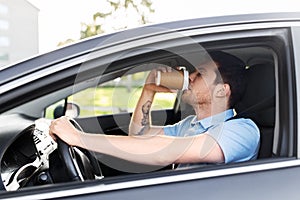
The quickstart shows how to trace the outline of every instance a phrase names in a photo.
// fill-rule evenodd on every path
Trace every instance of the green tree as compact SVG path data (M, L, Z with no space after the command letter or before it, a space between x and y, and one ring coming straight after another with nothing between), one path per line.
M93 17L93 22L89 24L82 23L81 28L81 39L85 38L106 32L110 31L106 29L111 29L111 31L123 29L127 28L131 25L144 24L148 23L147 15L154 12L154 10L152 7L152 2L149 0L106 0L111 10L105 12L101 11L94 14Z
M154 13L154 9L152 8L152 4L151 0L106 0L104 4L99 8L99 12L93 14L92 23L81 23L80 38L81 39L97 35L102 33L115 31L132 27L148 23L149 22L148 17L151 13ZM66 44L76 40L71 39L67 39L67 40L59 43L58 46ZM103 1L100 2L103 3Z

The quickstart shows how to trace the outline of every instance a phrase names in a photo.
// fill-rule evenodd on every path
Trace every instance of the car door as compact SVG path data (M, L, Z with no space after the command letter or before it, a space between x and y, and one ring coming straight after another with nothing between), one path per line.
M249 68L271 61L273 70L267 77L262 77L257 74L257 82L261 82L261 88L255 87L253 96L268 83L275 79L274 85L275 103L258 103L243 110L239 112L255 112L270 108L273 109L271 116L271 126L268 122L266 127L262 127L262 131L271 127L271 137L263 137L262 145L266 144L272 147L264 149L271 152L267 157L263 157L256 160L239 163L212 165L205 166L201 165L186 169L157 169L144 173L114 174L103 179L78 183L55 184L49 187L33 187L10 193L1 194L3 198L11 198L15 199L24 197L45 199L50 198L79 199L106 199L111 198L118 199L180 199L184 198L227 199L294 199L298 192L299 169L300 163L298 159L296 138L297 134L297 93L295 81L295 68L292 42L290 23L279 26L272 22L260 24L255 23L216 27L197 28L184 31L179 34L190 36L194 42L201 45L201 50L220 50L232 53L246 61ZM96 84L90 84L94 86L101 87L108 82L133 73L129 72L133 68L139 72L151 70L154 65L144 65L151 63L170 65L174 67L180 65L193 65L193 60L185 56L194 51L185 51L190 47L189 40L183 40L176 38L169 41L155 41L160 44L154 48L140 48L134 51L134 55L127 54L125 58L121 57L107 67L107 73L100 74L102 78L96 80ZM101 131L108 134L124 134L128 128L131 110L123 113L96 114L92 116L78 117L78 121L82 126L84 130L92 131L97 133ZM153 112L153 119L158 120L158 124L174 123L190 113L185 110L185 105L177 99L170 109L164 108ZM81 88L76 85L65 95L61 95L63 103L77 101L73 97L88 87ZM88 72L97 72L102 65L94 65ZM92 76L83 73L82 76L89 76L87 81L92 82ZM147 68L138 69L134 67L140 65ZM101 57L96 61L102 61L106 57ZM178 50L174 54L174 48ZM61 89L57 85L55 89ZM65 79L61 78L60 83ZM83 104L78 106L83 108Z
M293 144L284 142L283 138L288 138L293 141L293 129L290 125L287 130L284 124L295 123L293 115L293 111L295 91L288 91L284 88L290 87L292 78L287 78L294 76L291 62L288 58L291 46L286 43L290 38L288 29L282 29L270 28L270 29L251 31L249 32L245 31L223 34L219 34L214 37L214 42L211 42L212 38L200 37L200 41L210 41L202 43L206 48L219 49L235 53L241 56L248 54L253 54L253 59L251 65L256 62L264 61L266 57L255 59L258 51L262 52L269 51L266 55L270 55L274 62L274 74L269 75L276 77L276 110L273 116L278 119L275 121L272 139L276 142L271 141L272 145L272 156L260 159L256 161L236 164L203 167L199 167L183 170L168 170L127 176L122 179L115 177L111 179L101 181L101 186L91 183L91 187L90 192L85 192L79 189L75 191L79 194L78 198L84 197L89 198L93 198L152 199L161 199L170 198L174 199L191 198L209 198L214 199L218 198L233 199L266 199L264 198L278 199L286 197L292 198L297 190L293 185L297 183L299 164L295 157ZM285 188L286 192L274 195L274 188ZM285 104L286 101L291 101L291 104ZM290 110L289 114L282 110ZM270 81L266 76L266 82ZM104 120L100 116L99 121ZM290 69L289 73L286 69Z
M233 198L232 191L235 191L235 197L243 198L245 191L249 198L259 198L258 194L266 195L268 198L273 196L269 193L272 187L279 187L280 184L273 184L277 178L288 172L284 166L285 164L293 166L295 161L294 154L289 155L288 151L294 146L289 143L285 143L281 138L288 138L293 141L291 129L285 131L284 123L292 123L294 118L282 110L291 109L291 104L288 105L280 102L284 102L294 96L294 93L286 95L287 80L292 80L283 76L293 76L293 74L286 73L286 67L293 67L288 59L287 61L286 41L290 40L288 33L288 29L268 29L262 30L233 32L219 34L214 37L202 36L195 36L193 40L198 40L205 49L221 49L237 55L241 57L245 56L249 61L250 68L260 62L265 62L265 59L272 59L274 71L269 75L275 77L278 71L283 71L276 81L278 87L274 87L278 109L271 115L280 119L280 124L274 122L271 137L262 135L263 140L268 139L272 148L266 148L271 151L270 156L254 162L235 164L223 166L210 166L206 168L201 167L193 169L173 171L169 169L161 172L153 171L149 174L142 174L124 177L124 182L119 180L115 173L109 174L112 178L109 182L107 187L115 188L106 192L100 192L102 188L95 194L86 194L95 197L120 197L141 198L141 194L145 194L146 198L155 198L159 199L172 193L172 198L177 199L184 197L185 195L196 196ZM123 130L121 134L126 133L130 119L130 113L120 113L84 118L77 118L83 127L89 130L92 126L96 126L91 124L92 119L101 129L91 131L102 131L108 134L118 134L119 129ZM154 111L153 114L157 114L161 125L177 122L173 119L169 121L166 113L174 114L175 104L170 111ZM173 61L177 65L183 65L184 61L166 54L160 53L159 63L167 63ZM152 58L148 54L144 54L142 61L135 57L126 58L126 61L135 62L144 66ZM262 86L271 81L267 76L262 82ZM218 186L218 193L211 193L215 187L216 183ZM254 182L260 185L254 188L249 186ZM126 62L117 61L126 67ZM104 179L102 184L106 185L106 181ZM269 142L261 141L264 145ZM152 56L158 52L151 52ZM272 142L277 140L278 144ZM115 162L122 162L119 159ZM286 40L282 40L283 35ZM123 163L123 167L128 163ZM103 191L107 191L104 186ZM262 187L266 190L261 191ZM114 165L110 168L116 168ZM117 168L119 171L123 169ZM145 60L145 57L150 58ZM179 120L179 117L174 118ZM231 182L235 184L228 184ZM261 110L265 109L260 107Z

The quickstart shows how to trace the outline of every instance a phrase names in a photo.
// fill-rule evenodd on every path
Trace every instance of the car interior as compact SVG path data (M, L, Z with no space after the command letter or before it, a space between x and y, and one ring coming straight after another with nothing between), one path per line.
M36 156L36 151L35 142L32 138L34 125L27 125L35 120L45 116L46 108L61 100L63 107L72 102L67 98L83 90L103 84L108 81L113 80L124 75L137 73L143 71L148 71L160 64L167 65L172 67L185 66L189 71L193 66L185 56L173 54L172 52L158 50L150 52L144 55L131 56L117 61L110 64L110 67L100 71L104 74L101 78L97 77L100 72L96 73L91 73L83 72L82 77L78 78L77 82L73 79L73 84L66 86L66 82L62 79L57 82L57 86L53 88L47 94L34 99L4 113L5 116L12 116L19 119L21 123L26 124L27 128L19 132L9 143L1 160L1 176L4 188L13 181L13 174L26 164L35 162ZM202 44L208 52L217 49L235 55L245 62L247 86L244 96L240 102L235 106L236 118L241 117L250 118L258 125L261 135L261 140L258 160L263 159L269 159L279 156L275 144L277 144L280 137L275 135L276 129L276 106L279 100L276 94L277 89L276 70L278 63L276 53L273 49L268 46L262 45L243 45L239 44L229 48L228 45L218 45L214 44ZM88 164L84 162L85 157L76 152L84 152L92 161L92 168L97 169L95 173L98 177L104 176L106 178L119 178L123 175L127 175L138 174L144 171L163 174L166 171L174 171L174 165L167 166L163 168L154 168L138 165L107 156L98 154L94 152L90 153L82 149L74 150L77 155L80 168L87 168ZM54 150L49 158L49 168L39 170L33 167L23 171L18 175L17 179L20 184L20 188L32 186L43 185L70 181L70 177L66 177L65 168L62 164L60 153ZM121 135L126 135L132 111L119 112L120 113L97 116L81 117L80 115L74 118L81 128L87 132ZM163 125L175 123L187 116L193 114L192 108L180 100L181 91L178 93L172 109L168 109L160 108L151 112L154 125ZM200 168L196 170L205 170L216 167L225 167L221 165L204 168ZM64 108L60 115L64 115L66 108ZM95 72L95 68L91 68L90 72ZM130 165L128 170L123 168ZM113 167L108 165L113 163ZM52 177L44 179L42 177ZM90 157L96 157L96 159Z
M273 136L275 124L275 78L274 63L271 61L265 61L265 62L252 65L247 70L247 88L243 98L236 107L237 112L239 117L243 117L252 119L258 126L260 130L261 136L259 155L258 158L268 158L272 156ZM269 81L265 81L267 76Z

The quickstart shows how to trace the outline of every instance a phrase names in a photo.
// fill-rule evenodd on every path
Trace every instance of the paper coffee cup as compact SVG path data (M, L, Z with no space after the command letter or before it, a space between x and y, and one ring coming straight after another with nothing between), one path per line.
M158 86L162 86L166 87L170 89L184 90L188 89L189 79L189 75L188 71L185 70L185 68L181 68L181 70L175 70L171 72L165 72L157 71L156 81L156 85Z

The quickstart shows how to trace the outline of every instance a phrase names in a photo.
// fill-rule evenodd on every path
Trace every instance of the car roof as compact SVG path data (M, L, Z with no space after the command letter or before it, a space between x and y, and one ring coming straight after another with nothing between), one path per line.
M102 47L98 45L119 33L124 33L119 36L114 38L114 44L117 44L141 38L172 32L189 30L197 28L213 27L229 25L254 23L271 22L296 21L300 21L300 12L283 12L281 13L265 13L255 14L233 15L202 18L184 20L148 25L136 28L130 29L108 34L100 35L82 40L70 45L62 47L44 54L37 55L17 63L6 66L0 67L0 86L7 82L11 81L22 76L44 68L50 65L58 63L62 61L70 59L77 56L87 54Z

